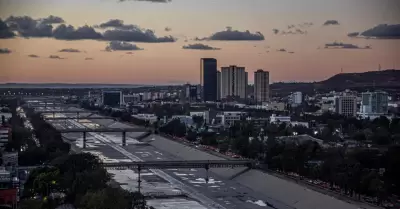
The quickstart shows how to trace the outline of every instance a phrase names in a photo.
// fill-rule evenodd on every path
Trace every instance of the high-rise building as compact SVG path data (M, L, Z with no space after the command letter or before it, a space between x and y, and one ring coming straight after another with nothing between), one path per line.
M185 87L184 92L185 90L185 100L188 102L196 102L201 99L200 92L200 87L198 85L194 85L186 84Z
M248 98L250 92L246 91L249 89L247 89L248 85L248 72L245 72L245 98Z
M380 91L377 91L373 92L366 92L362 93L361 109L360 113L368 115L369 114L380 114L382 115L387 114L388 110L388 95L386 92Z
M347 116L356 116L357 112L357 97L353 96L339 96L341 97L337 97L335 101L336 113Z
M115 107L115 106L119 106L121 105L123 100L122 96L122 92L120 91L103 91L102 94L102 101L103 105Z
M254 74L254 97L255 101L259 103L269 101L269 73L268 71L264 71L260 69L261 70L257 70Z
M293 92L289 97L289 103L293 106L299 105L302 104L303 98L302 92Z
M217 71L217 100L221 100L221 72L219 71Z
M243 67L234 66L231 66L227 67L222 67L221 70L221 98L225 99L229 97L237 97L243 99L247 98L246 97L246 90L247 84L245 68Z
M206 101L216 101L217 99L217 60L213 58L202 58L200 64L201 65L200 74L201 85L203 89L203 100Z

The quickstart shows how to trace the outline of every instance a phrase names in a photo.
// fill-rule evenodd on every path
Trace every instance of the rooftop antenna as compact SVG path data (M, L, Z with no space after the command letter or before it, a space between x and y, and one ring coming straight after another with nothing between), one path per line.
M381 71L381 65L379 64L378 70Z
M343 68L341 68L341 73L343 73Z

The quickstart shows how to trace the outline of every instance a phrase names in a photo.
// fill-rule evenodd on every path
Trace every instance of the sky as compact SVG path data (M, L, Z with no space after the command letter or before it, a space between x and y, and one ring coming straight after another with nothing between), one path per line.
M253 73L259 69L269 71L271 82L310 81L320 81L341 72L362 72L383 69L400 69L400 1L396 0L139 0L11 0L0 0L0 83L99 83L144 84L180 84L189 82L195 84L200 82L200 58L210 57L218 59L218 67L233 65L243 66L249 74L249 83L253 83Z

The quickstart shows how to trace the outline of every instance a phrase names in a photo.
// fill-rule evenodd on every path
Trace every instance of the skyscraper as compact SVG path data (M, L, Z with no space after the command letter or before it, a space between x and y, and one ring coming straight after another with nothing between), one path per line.
M260 69L261 70L257 70L254 74L254 95L255 101L260 103L263 102L269 101L269 73L268 71L264 71Z
M232 66L228 66L230 67L222 67L221 70L221 98L225 99L229 97L237 97L243 99L247 98L246 97L246 91L247 83L246 79L247 79L246 73L244 67Z
M203 89L203 100L206 101L216 101L217 99L217 60L213 58L202 58L201 61L200 66L201 64L200 75L201 85Z
M219 71L217 71L217 100L220 100L221 98L221 72Z

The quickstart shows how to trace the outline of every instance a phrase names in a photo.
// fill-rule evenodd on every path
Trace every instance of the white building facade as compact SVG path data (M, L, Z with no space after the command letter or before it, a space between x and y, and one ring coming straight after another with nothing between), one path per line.
M232 66L228 66L230 67L222 67L221 70L221 99L225 99L229 97L238 97L242 99L246 98L247 76L246 72L244 67Z
M289 98L289 100L290 104L294 105L298 105L302 104L303 98L302 92L295 92L291 94Z

